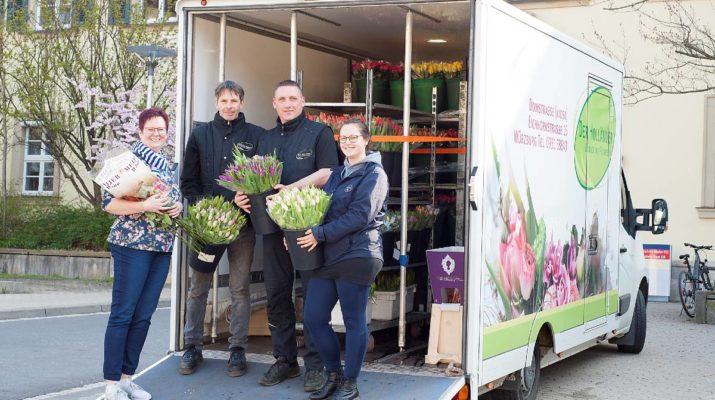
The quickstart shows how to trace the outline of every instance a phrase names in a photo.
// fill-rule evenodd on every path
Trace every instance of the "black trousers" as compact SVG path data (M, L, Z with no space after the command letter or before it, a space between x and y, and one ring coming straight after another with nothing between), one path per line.
M291 360L296 359L298 353L295 334L296 316L292 295L294 279L294 269L288 253L283 242L283 233L279 232L274 234L262 236L262 248L264 281L267 293L267 314L273 348L274 356L279 357L285 357ZM324 367L317 350L310 339L309 331L304 327L304 340L307 351L304 357L306 370L318 370ZM304 297L307 293L307 287L310 279L302 278Z

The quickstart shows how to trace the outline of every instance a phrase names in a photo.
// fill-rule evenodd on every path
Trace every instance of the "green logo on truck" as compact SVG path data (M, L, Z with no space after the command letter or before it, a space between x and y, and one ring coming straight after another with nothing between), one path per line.
M615 136L616 122L615 107L610 90L598 85L588 96L578 118L574 146L574 159L577 178L581 186L587 190L593 189L599 185L608 170L612 155Z

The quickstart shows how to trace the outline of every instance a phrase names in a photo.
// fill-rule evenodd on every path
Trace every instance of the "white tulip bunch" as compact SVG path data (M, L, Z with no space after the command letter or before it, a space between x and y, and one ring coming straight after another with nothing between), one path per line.
M329 206L331 197L321 189L311 186L300 188L286 188L282 190L272 198L272 200L268 205L268 212L270 216L279 227L286 230L294 230L307 229L319 225L323 220Z
M220 196L216 196L211 198L204 198L188 208L188 215L176 221L185 233L192 239L192 248L196 249L193 244L204 245L215 245L228 244L235 240L246 223L246 218L238 208L234 207L232 203Z

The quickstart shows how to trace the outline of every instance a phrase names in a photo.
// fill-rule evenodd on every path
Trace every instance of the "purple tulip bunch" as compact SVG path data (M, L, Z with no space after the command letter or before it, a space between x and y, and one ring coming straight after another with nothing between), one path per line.
M249 195L259 194L269 191L280 182L283 167L282 162L278 161L275 155L272 155L247 157L240 151L238 147L234 146L234 163L227 168L222 175L218 177L217 181L221 186L233 191L239 191Z

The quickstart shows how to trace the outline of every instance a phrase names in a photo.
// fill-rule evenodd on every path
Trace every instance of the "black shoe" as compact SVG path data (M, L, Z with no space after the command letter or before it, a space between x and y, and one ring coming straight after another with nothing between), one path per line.
M301 374L300 367L295 360L290 361L283 357L279 357L275 363L263 374L259 381L260 384L264 386L273 386L289 378L293 378L298 376Z
M330 398L333 394L337 388L340 382L343 378L343 373L342 369L338 371L329 372L324 384L320 389L310 394L309 399L312 400L322 400Z
M194 373L198 366L203 360L202 351L194 346L190 346L185 352L182 357L179 370L180 374L185 375Z
M333 400L359 400L359 393L357 387L357 380L354 378L344 378L340 383L337 389L334 394Z
M232 377L238 377L244 375L247 371L247 364L246 360L245 351L242 347L237 347L231 349L230 357L228 363L228 367L227 374Z
M304 392L313 392L323 387L325 380L325 376L322 370L306 370L304 378Z

